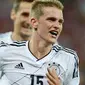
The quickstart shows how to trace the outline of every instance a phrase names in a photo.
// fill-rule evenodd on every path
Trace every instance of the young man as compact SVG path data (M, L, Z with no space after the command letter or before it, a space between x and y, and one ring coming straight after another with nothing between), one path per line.
M32 0L14 0L13 7L12 11L11 12L10 18L11 16L11 18L14 22L14 27L13 32L9 32L0 34L0 41L3 41L7 43L12 43L14 41L25 41L29 39L31 35L31 28L28 21L29 17L29 14L32 2L34 1Z
M60 45L52 45L55 43L59 36L62 30L63 24L63 6L61 2L57 0L35 0L35 1L32 6L31 13L31 18L30 20L33 32L32 33L32 37L31 35L30 41L24 42L20 42L22 43L16 42L14 43L9 45L7 44L1 44L0 53L0 69L1 73L0 78L1 78L0 82L4 84L2 85L79 85L79 75L78 62L78 58L75 52L69 49L61 47Z

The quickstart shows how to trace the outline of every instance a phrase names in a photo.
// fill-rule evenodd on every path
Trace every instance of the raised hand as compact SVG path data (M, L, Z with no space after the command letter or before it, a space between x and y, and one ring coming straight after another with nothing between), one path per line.
M47 81L49 85L61 85L60 78L58 76L54 67L46 69L48 70L48 71L46 75L47 77Z

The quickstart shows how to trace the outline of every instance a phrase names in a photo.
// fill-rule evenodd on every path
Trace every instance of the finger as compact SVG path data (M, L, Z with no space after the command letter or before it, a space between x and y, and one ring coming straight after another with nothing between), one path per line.
M48 69L48 73L46 75L48 79L49 84L56 85L58 85L59 80L57 79L55 78L57 77L53 77L52 72L52 70L50 69Z
M55 79L48 73L46 74L47 78L47 82L50 84L48 85L60 85L60 81Z
M52 71L52 75L55 79L59 80L60 79L57 74L55 68L53 66Z
M48 72L53 78L58 79L58 77L56 71L54 67L50 68L52 69L48 68Z
M48 67L48 73L46 75L48 79L48 83L52 85L60 85L60 78L57 77L59 76L57 76L55 68L49 69Z
M54 78L49 74L49 71L46 75L49 80L52 81L53 81Z
M55 85L48 77L47 81L49 85Z

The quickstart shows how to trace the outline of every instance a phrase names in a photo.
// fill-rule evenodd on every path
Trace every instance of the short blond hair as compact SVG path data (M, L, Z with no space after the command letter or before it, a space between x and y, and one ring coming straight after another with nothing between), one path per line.
M62 3L58 0L35 0L32 5L31 14L31 16L33 16L37 18L38 20L40 16L43 15L43 10L42 12L43 7L55 7L61 10L63 10L64 7Z
M22 1L23 2L31 3L35 0L13 0L13 8L15 11L16 12L17 12Z

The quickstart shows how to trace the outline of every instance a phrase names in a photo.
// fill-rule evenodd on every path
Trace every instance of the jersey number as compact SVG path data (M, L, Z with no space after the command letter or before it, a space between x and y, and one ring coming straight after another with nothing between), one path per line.
M40 84L38 85L43 85L43 79L42 81L43 77L44 76L37 76L31 75L31 85Z

